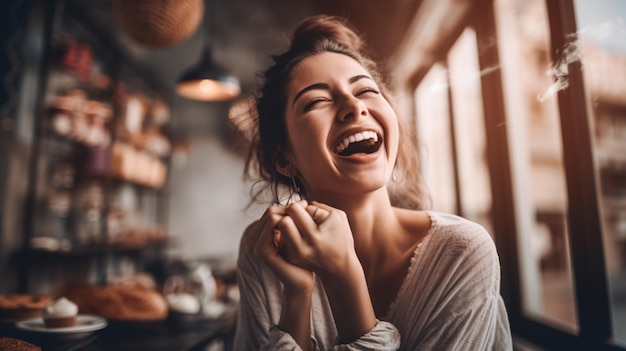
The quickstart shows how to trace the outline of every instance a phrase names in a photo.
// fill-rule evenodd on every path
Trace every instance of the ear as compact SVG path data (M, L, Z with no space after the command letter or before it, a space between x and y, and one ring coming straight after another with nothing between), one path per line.
M296 175L297 174L297 170L293 164L283 155L277 160L276 165L275 165L278 172L284 176L288 177L292 177Z

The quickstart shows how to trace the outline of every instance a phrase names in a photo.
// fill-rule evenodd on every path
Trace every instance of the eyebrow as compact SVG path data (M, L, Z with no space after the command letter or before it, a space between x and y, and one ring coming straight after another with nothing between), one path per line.
M295 104L298 99L305 93L312 90L320 89L325 90L329 90L330 88L329 84L323 83L315 83L304 88L296 94L296 95L293 100L292 105ZM368 79L373 80L370 76L366 75L359 75L352 77L348 80L349 84L352 84L362 79Z

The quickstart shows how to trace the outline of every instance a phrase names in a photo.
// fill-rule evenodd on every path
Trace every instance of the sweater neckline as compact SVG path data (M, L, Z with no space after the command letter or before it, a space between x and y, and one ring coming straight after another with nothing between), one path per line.
M424 248L430 240L431 236L435 229L439 225L437 219L433 212L429 211L424 211L428 216L431 222L431 225L427 233L420 243L418 243L412 255L410 262L409 267L401 285L396 295L392 301L387 311L382 319L389 321L391 316L394 314L397 303L405 293L405 291L407 288L409 278L416 264L418 256L420 255Z

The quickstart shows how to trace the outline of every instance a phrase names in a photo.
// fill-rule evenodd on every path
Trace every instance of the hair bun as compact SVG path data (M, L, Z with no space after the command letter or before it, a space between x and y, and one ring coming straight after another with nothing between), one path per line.
M309 17L299 24L293 35L291 49L299 48L306 49L311 48L321 41L326 40L330 40L338 43L348 48L359 52L363 49L364 43L361 37L347 23L344 19L335 16L323 15Z

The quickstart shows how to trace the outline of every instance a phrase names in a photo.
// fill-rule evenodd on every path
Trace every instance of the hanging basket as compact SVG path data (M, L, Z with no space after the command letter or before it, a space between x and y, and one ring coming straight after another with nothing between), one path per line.
M161 48L175 45L185 40L195 32L202 21L202 17L204 13L204 0L113 0L113 12L118 24L124 33L137 42L145 46Z

